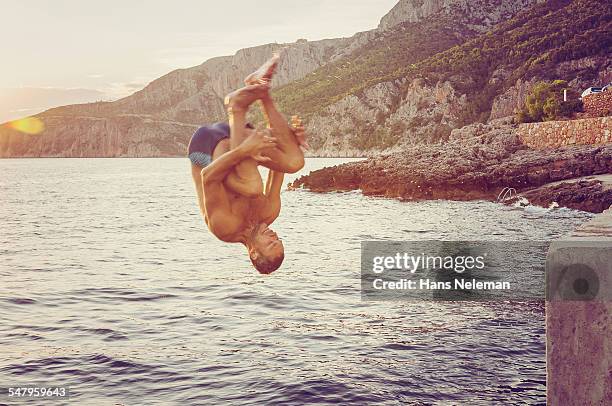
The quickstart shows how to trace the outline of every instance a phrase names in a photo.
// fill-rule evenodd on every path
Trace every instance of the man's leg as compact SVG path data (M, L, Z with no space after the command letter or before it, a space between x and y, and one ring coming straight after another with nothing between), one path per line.
M277 147L266 152L265 155L272 161L261 164L275 171L287 173L295 173L304 167L304 155L298 144L293 131L283 116L277 109L269 93L267 93L261 100L261 105L269 127L273 130L274 135L278 141Z
M238 90L227 96L226 103L228 110L230 129L230 149L234 149L239 145L249 136L250 132L246 128L246 114L251 103L267 92L267 85L252 85ZM263 194L263 183L258 168L258 164L254 159L250 158L240 162L226 178L225 185L233 191L247 197L256 197Z
M267 91L260 99L263 112L269 128L273 129L274 134L278 141L278 147L269 151L265 155L271 159L272 162L261 164L273 170L286 173L294 173L301 169L304 165L304 158L303 153L298 144L292 131L284 117L279 113L269 93ZM248 76L245 80L246 85L265 84L270 84L281 57L277 54L264 63L260 68Z

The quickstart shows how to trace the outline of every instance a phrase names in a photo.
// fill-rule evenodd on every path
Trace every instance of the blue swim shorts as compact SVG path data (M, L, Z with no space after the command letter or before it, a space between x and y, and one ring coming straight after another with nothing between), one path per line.
M201 167L205 167L212 162L212 155L215 148L220 141L230 137L230 126L226 123L216 123L212 125L200 127L193 135L189 144L188 151L188 156L192 163Z

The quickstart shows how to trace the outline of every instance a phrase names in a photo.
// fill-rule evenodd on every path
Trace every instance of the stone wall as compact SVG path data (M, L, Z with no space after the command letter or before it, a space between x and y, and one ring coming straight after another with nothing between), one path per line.
M583 98L583 102L584 112L591 117L601 117L608 116L612 114L612 91L603 91L605 92L596 93L588 95Z
M584 144L603 144L612 142L612 116L607 117L593 118L563 121L553 121L534 123L527 123L519 125L518 134L522 142L531 148L536 149L556 148L564 146Z

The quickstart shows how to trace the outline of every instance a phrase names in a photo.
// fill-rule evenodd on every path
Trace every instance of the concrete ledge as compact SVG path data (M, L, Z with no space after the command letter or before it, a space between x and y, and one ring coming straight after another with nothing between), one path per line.
M612 274L612 210L608 209L579 228L570 236L553 242L549 250L546 267L547 291L546 311L547 361L547 404L568 406L609 405L612 398L612 376L610 372L612 357L612 338L610 328L610 312L612 308L611 286Z

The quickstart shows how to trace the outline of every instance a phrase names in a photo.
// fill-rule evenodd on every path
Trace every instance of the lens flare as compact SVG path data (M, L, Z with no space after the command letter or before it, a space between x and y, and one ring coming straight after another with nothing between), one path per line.
M22 119L14 120L8 123L9 127L23 133L33 135L39 134L45 130L45 126L43 121L36 117L27 117Z

